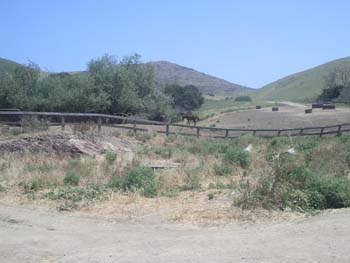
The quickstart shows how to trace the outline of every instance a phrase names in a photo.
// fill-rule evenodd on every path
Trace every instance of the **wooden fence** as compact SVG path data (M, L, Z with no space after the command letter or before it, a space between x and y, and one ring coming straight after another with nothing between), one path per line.
M69 113L47 112L35 112L13 111L0 111L0 123L10 125L16 125L20 126L24 117L29 116L47 120L48 124L52 126L60 126L64 132L66 125L80 123L86 121L90 121L96 123L98 131L100 134L103 126L111 127L121 129L131 130L135 133L139 131L144 132L148 132L152 130L158 133L169 135L174 134L199 137L232 138L240 136L249 133L258 136L270 137L275 136L301 136L316 135L320 136L329 135L341 135L341 133L350 132L350 124L341 124L328 126L314 127L291 128L271 129L241 128L223 128L199 126L193 126L146 120L137 118L103 114L91 113Z

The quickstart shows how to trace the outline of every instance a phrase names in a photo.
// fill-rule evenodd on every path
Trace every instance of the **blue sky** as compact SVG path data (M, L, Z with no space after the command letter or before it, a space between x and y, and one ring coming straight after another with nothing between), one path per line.
M174 1L166 0L93 1L37 0L0 0L0 57L10 59L22 63L32 60L40 65L42 69L50 71L65 71L84 70L89 60L107 53L120 57L137 53L142 56L143 61L168 60L237 83L256 88L282 77L328 61L350 55L350 1L343 0L297 0L293 1L251 0L240 1L178 0Z

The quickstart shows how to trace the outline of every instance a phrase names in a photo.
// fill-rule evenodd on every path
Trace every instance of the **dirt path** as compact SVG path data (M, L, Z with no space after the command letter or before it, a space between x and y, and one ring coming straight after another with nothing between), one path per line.
M0 262L7 262L350 262L350 210L340 210L305 219L281 223L267 224L238 224L217 228L198 228L158 222L135 222L76 216L62 213L37 211L0 205Z

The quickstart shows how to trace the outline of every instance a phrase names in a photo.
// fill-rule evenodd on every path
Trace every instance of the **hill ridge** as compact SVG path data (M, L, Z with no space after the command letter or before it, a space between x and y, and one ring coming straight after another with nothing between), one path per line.
M317 97L321 93L324 86L324 82L323 77L333 70L338 67L345 67L350 69L350 56L341 58L335 59L311 68L300 71L281 78L263 86L254 94L256 99L263 100L293 100L297 101L306 100L311 100Z

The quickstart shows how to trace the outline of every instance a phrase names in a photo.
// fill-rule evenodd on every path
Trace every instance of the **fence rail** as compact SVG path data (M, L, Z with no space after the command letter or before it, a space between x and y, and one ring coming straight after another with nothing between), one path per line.
M192 126L180 124L175 124L156 121L152 121L138 118L104 114L92 113L71 113L49 112L36 112L14 111L0 111L0 124L12 125L16 125L20 126L22 122L22 118L26 116L31 116L48 119L50 125L55 126L61 126L63 132L67 124L75 124L80 123L84 120L89 120L95 122L98 128L98 132L101 132L102 126L106 126L114 128L130 130L135 133L138 131L146 132L150 131L152 126L155 127L154 131L158 133L169 135L176 134L188 136L224 138L232 138L237 137L243 134L250 133L256 136L270 137L275 136L308 136L341 135L342 133L350 131L350 123L346 123L342 124L325 126L293 128L269 129L243 128L224 128L200 126ZM55 119L50 121L49 118Z

